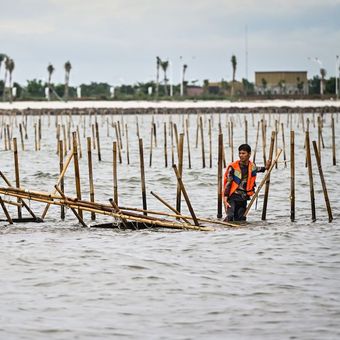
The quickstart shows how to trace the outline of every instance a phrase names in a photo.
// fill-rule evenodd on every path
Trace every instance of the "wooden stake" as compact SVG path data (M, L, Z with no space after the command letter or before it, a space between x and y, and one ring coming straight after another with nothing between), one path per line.
M188 196L181 177L176 165L174 163L173 167L175 174L177 178L178 183L180 184L181 190L185 199L189 210L192 217L194 221L195 226L199 226L199 224L194 211L190 202L190 200Z
M291 175L290 186L290 218L293 223L295 219L295 150L294 152L295 147L295 143L294 139L295 135L294 131L291 131L290 134L290 171Z
M190 149L189 130L189 126L188 119L186 119L185 122L186 135L187 143L188 159L188 168L191 169L191 154Z
M20 184L19 165L18 155L17 144L17 139L15 138L13 138L13 142L14 158L15 173L15 177L16 187L19 188L20 188ZM21 219L22 219L22 213L21 208L19 205L17 208L18 214L18 218ZM18 203L22 202L20 201L22 200L18 199Z
M125 124L125 130L126 134L125 132L126 137L125 135L126 139L126 151L127 163L129 166L130 162L129 149L129 145L128 130L128 126L126 122Z
M164 122L164 153L165 167L169 166L168 165L167 148L167 133L166 122Z
M91 137L87 137L87 146L88 164L89 181L90 191L90 201L93 202L95 201L94 192L93 174L92 157L92 156ZM91 212L91 220L95 220L96 217L94 212Z
M200 117L200 130L201 144L202 160L202 168L205 168L206 164L205 163L205 158L204 141L203 124L202 117Z
M59 163L60 175L62 172L64 167L63 160L63 141L61 140L58 141L59 159ZM63 193L65 192L64 183L64 179L63 177L60 183L60 189ZM63 206L61 206L61 219L64 220L65 218L65 207Z
M78 150L77 141L76 132L74 132L72 133L73 145L73 153L74 167L75 175L76 191L77 199L81 200L81 192L80 173L79 169ZM79 214L82 219L83 217L82 212L83 211L79 210Z
M217 218L222 218L222 186L223 166L223 134L220 133L218 137L218 166L217 177L218 181L217 188Z
M318 168L321 182L323 190L324 196L325 201L328 214L329 222L332 222L333 219L332 212L328 196L325 179L324 178L322 167L321 160L317 146L316 141L313 141L313 146Z
M270 176L267 176L267 179L265 185L265 191L263 205L262 215L261 219L264 220L266 220L267 205L268 201L269 193L270 180ZM269 159L272 160L273 156L274 147L275 141L275 131L272 131L270 148L269 155ZM277 165L277 162L276 163Z
M260 191L267 180L267 179L275 165L275 164L278 160L282 152L281 148L280 150L279 148L278 153L275 159L272 163L258 187L255 193L252 197L250 201L244 214L244 216L247 216L253 204L258 196L260 192Z
M188 220L188 219L181 215L181 213L179 212L168 203L159 196L153 192L151 191L150 193L161 202L172 211L176 214L181 216L181 217L186 223L191 224Z
M113 177L114 195L114 201L118 206L118 187L117 168L117 142L113 142Z
M97 144L98 156L98 160L101 161L101 151L100 144L99 129L98 123L96 120L95 124L96 136Z
M183 171L183 150L184 138L184 134L181 133L180 136L179 144L178 149L178 171L181 177L182 177ZM181 212L181 187L179 183L177 183L176 205L176 210L179 212Z
M143 209L146 210L147 210L146 188L145 181L144 159L143 145L143 141L140 137L139 141L139 145L140 161L141 182L142 195ZM144 211L144 215L147 215L146 211L145 213Z
M314 188L313 177L312 164L311 159L310 142L309 131L308 128L305 134L306 156L306 160L308 171L309 180L310 194L311 203L312 219L313 222L316 221L316 217L315 200Z
M336 151L335 134L335 126L334 117L332 116L331 120L332 136L332 156L333 166L336 166Z

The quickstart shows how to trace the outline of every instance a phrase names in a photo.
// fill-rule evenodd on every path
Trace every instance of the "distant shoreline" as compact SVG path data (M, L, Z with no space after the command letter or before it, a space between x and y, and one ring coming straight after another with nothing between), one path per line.
M46 113L55 114L65 111L71 112L74 114L89 114L92 110L104 114L117 114L121 113L128 114L147 113L158 114L193 113L248 113L271 112L283 113L292 112L316 112L331 113L340 112L340 101L330 100L264 100L260 101L239 102L223 101L160 101L156 102L146 101L88 101L50 102L35 101L27 102L0 103L0 114L5 114L11 111L22 111L33 114L42 114Z

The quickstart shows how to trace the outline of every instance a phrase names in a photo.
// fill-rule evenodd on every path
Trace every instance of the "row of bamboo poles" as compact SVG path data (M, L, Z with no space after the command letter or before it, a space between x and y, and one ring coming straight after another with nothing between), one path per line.
M296 115L288 114L286 124L290 129L291 201L291 221L295 220L295 147L293 123L305 133L306 165L309 177L312 213L312 219L315 220L315 202L311 161L309 136L311 127L317 127L317 143L313 141L314 151L322 184L329 220L333 219L321 164L321 149L325 147L323 132L325 128L324 117L313 114L310 119L302 114ZM112 145L112 153L114 197L113 201L118 207L118 187L117 164L122 162L122 150L125 148L126 162L130 165L129 140L129 125L123 121L123 115L116 122L113 117L101 117L101 124L96 116L93 123L90 116L87 122L93 137L86 137L87 144L88 165L90 192L90 202L94 204L94 191L92 161L92 150L97 150L98 161L102 160L100 141L100 129L106 125L107 131L107 137L110 137L110 128L113 128L116 138ZM70 159L63 159L70 149L75 163L75 176L77 200L81 202L80 174L78 161L82 157L81 138L80 129L83 128L83 139L86 135L86 116L81 116L77 125L74 121L74 116L55 116L55 122L57 145L61 174L65 164L69 165ZM171 156L171 163L174 168L178 183L176 198L176 218L179 219L181 214L181 194L186 195L180 185L183 172L184 139L186 138L188 162L188 168L192 169L189 126L190 122L190 116L180 116L182 123L182 132L178 133L179 122L174 122L170 116L168 123L163 121L164 165L168 167L167 140L170 136ZM281 128L282 145L285 168L287 164L284 125L279 114L274 120L270 114L267 118L263 114L255 124L255 115L251 115L251 126L257 127L255 146L252 151L254 162L258 151L259 137L261 133L263 162L267 159L276 159L271 168L278 167L279 147L279 129ZM227 143L230 153L230 160L234 161L234 126L238 125L244 127L244 142L248 142L248 121L245 115L243 121L239 115L226 117L226 123L222 124L221 115L218 115L218 153L217 217L222 218L222 200L221 196L223 167L227 164L226 158L227 151L223 140L222 125L227 129ZM15 168L18 169L18 156L17 139L12 135L17 122L21 143L21 149L25 151L24 139L28 139L28 116L23 116L20 123L13 115L1 119L3 126L0 137L4 139L5 150L11 150L13 144L15 163ZM214 121L214 116L200 116L196 116L196 139L195 148L201 145L202 165L205 169L205 139L204 128L208 127L209 149L209 167L212 168L212 140ZM138 139L143 215L147 216L147 202L146 195L143 138L141 136L138 116L136 116L136 134ZM149 166L152 166L153 149L158 147L157 130L160 125L152 116L150 133ZM47 117L35 117L34 124L34 143L36 152L41 150L42 132L42 120ZM332 145L332 163L336 165L335 121L339 117L331 115ZM270 179L269 173L265 178L265 191L262 215L262 220L266 218ZM271 137L270 148L267 156L267 130L274 125ZM191 205L185 196L195 227L199 224ZM53 193L64 193L63 179ZM21 187L17 169L15 174L17 188ZM63 209L67 204L61 204L61 219L64 214ZM48 115L48 127L51 127L51 117ZM95 211L91 211L91 219L95 219ZM125 134L126 142L124 148L122 140ZM79 217L82 218L82 209L79 208ZM18 218L20 219L19 212L21 208L19 203L18 208Z
M224 133L227 137L227 144L230 150L230 156L223 150L224 166L226 166L226 158L233 162L236 152L234 130L238 124L244 131L244 142L248 144L249 136L249 126L256 131L256 141L253 150L253 159L255 161L259 143L259 134L261 134L263 159L265 162L267 131L272 128L276 131L276 145L278 145L278 139L282 137L282 147L285 155L285 124L281 121L281 115L277 115L275 120L271 115L257 115L257 125L254 113L249 122L246 115L241 119L240 115L226 115L226 121L222 123L220 114L218 118L218 129L213 130L214 116L197 116L196 125L194 149L200 149L202 166L213 168L213 145L214 135ZM97 116L89 116L86 123L87 116L79 116L78 124L74 123L75 117L69 116L55 116L55 123L56 149L59 153L59 140L63 140L63 151L64 155L71 149L72 141L72 131L76 130L79 149L79 157L82 158L82 140L88 136L89 128L92 135L92 148L97 151L98 160L102 161L101 141L104 126L106 125L106 134L108 138L113 129L115 141L116 139L119 164L123 162L123 152L125 148L126 163L130 165L130 156L129 133L133 123L124 123L124 117L109 117L101 116L101 124ZM175 151L178 146L180 133L184 134L186 141L188 168L192 169L192 137L189 130L190 123L190 116L182 116L182 122L175 122L170 115L169 122L163 122L164 164L166 168L169 164L169 147L171 155L171 166L175 163ZM22 151L26 149L25 142L28 138L28 116L21 116L22 121L18 123L20 119L16 116L0 116L0 137L3 141L3 151L11 150L13 134L19 135ZM311 119L301 114L297 115L287 114L286 127L292 130L294 122L298 130L301 126L303 132L310 131L310 126L317 129L318 146L321 154L321 147L326 148L323 136L324 126L324 119L312 113ZM152 118L149 137L149 167L153 164L153 154L158 145L160 122ZM42 140L42 121L44 117L31 116L33 120L34 139L34 149L37 151L41 150ZM331 125L332 137L331 141L332 153L332 163L336 166L336 144L335 127L338 120L338 114L331 116ZM141 137L139 119L136 115L135 132L137 140ZM47 128L49 138L51 127L51 116L48 116L48 123ZM143 126L144 140L146 137L147 127ZM208 165L207 160L206 139L208 139ZM179 127L181 123L183 132L179 132Z

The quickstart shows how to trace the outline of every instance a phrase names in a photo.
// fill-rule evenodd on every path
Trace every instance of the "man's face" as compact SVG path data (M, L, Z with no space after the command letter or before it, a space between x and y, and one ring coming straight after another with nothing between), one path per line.
M250 157L251 154L246 151L242 150L240 151L239 152L239 158L242 163L246 162L245 163L249 161Z

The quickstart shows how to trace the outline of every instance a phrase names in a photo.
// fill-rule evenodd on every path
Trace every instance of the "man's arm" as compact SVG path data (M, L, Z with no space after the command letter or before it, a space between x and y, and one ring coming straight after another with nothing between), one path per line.
M270 168L271 164L271 160L267 160L266 163L265 167L258 167L257 165L256 169L256 173L257 172L259 173L264 172Z

